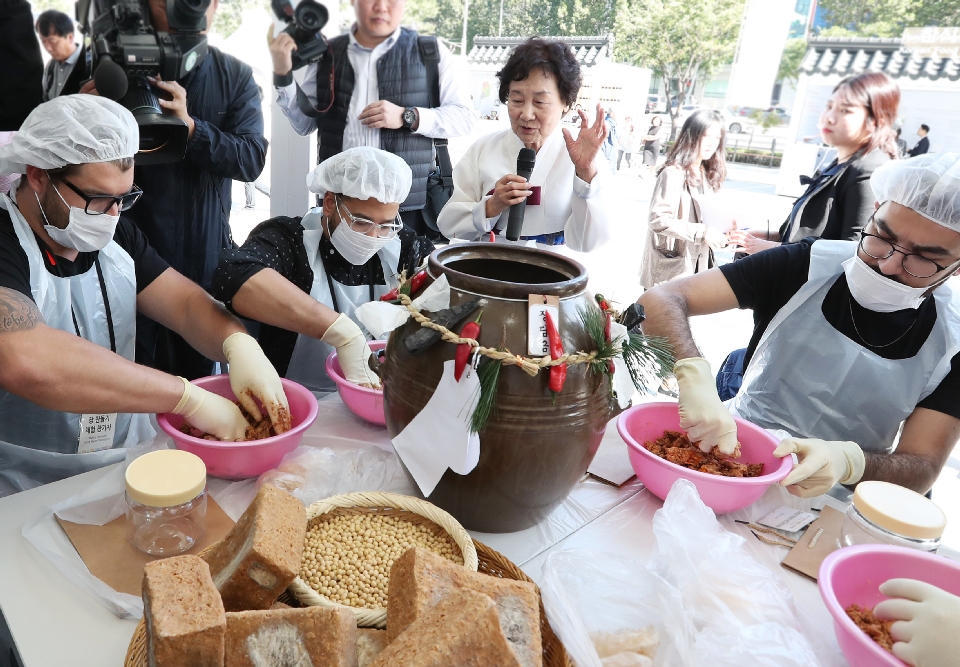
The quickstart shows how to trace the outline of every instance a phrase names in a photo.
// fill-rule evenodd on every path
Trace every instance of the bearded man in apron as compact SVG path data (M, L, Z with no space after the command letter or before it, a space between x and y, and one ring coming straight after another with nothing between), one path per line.
M870 177L877 208L858 241L807 240L761 252L727 266L653 289L640 297L647 316L644 333L669 337L675 350L681 425L704 450L714 446L730 455L737 444L733 414L768 429L780 429L790 434L774 452L779 457L796 454L800 463L782 483L792 494L808 497L826 493L839 483L850 487L863 480L884 480L924 493L930 489L960 436L960 297L948 280L960 270L960 154L936 154L884 164ZM735 308L753 308L756 329L747 351L742 387L726 407L721 403L710 367L693 342L687 318Z
M0 172L21 174L8 193L0 194L0 497L123 460L124 449L152 436L149 413L181 413L191 425L224 440L243 440L247 423L236 404L178 378L134 363L136 313L140 312L178 331L202 353L230 364L231 385L250 413L260 418L255 396L268 411L276 427L284 428L287 402L277 373L239 321L200 288L166 265L132 223L119 215L137 202L141 193L133 183L133 158L139 143L138 126L131 112L110 99L89 95L69 95L41 104L28 116L12 142L0 148Z
M237 314L261 323L259 341L279 373L321 394L337 389L325 371L325 359L335 348L346 379L354 383L379 387L379 379L368 367L370 352L365 331L352 319L358 306L377 299L397 285L399 272L405 269L409 277L434 248L432 243L403 226L397 214L410 189L413 175L407 163L397 155L372 147L354 147L325 160L307 175L308 189L322 196L323 204L300 218L277 217L255 228L240 249L223 251L213 282L213 294Z

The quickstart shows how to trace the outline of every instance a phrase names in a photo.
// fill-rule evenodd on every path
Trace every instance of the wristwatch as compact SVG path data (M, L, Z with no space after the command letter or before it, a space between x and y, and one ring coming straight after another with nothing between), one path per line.
M403 126L405 129L412 130L413 126L418 121L418 114L416 108L412 107L406 107L402 116Z

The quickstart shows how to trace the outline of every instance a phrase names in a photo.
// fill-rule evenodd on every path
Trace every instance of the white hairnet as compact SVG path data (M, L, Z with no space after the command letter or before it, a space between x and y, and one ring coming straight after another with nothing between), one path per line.
M132 157L138 151L139 137L138 126L131 112L116 102L96 95L74 94L55 98L36 107L28 116L10 144L0 147L0 173L25 173L28 165L43 169L52 169L72 165L103 162Z
M932 153L904 160L893 160L883 165L872 174L870 183L877 201L881 203L891 201L911 209L931 220L960 233L960 153Z
M321 195L327 192L331 192L358 199L375 199L383 203L402 203L406 198L412 185L412 173L408 164L397 155L372 147L355 147L333 156L322 162L307 175L307 187L313 192Z

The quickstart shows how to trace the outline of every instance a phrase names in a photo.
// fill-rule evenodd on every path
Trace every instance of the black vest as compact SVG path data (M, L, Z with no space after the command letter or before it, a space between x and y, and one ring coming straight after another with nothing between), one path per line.
M344 134L351 97L354 89L355 75L348 57L349 35L341 35L330 40L328 50L317 64L317 109L329 109L317 118L318 136L318 163L342 151ZM432 108L426 69L421 59L417 32L402 27L398 41L376 62L378 81L379 99L391 102L401 107ZM399 155L411 167L413 178L410 193L400 207L401 211L422 209L426 202L427 177L434 168L433 140L405 129L380 128L380 149ZM331 104L329 82L333 70L333 99Z

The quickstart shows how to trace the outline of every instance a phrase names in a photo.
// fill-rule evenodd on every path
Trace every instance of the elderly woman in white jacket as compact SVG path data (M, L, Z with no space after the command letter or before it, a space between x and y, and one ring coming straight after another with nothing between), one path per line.
M570 47L562 42L548 42L534 37L517 47L498 76L500 80L500 100L507 104L511 128L482 137L466 153L453 172L455 192L440 214L437 226L450 239L507 241L504 235L511 206L527 199L520 243L536 242L540 247L567 246L576 251L588 252L605 244L610 237L610 215L607 209L613 177L605 160L596 158L607 135L603 120L604 112L598 104L596 121L591 126L581 110L581 130L575 140L569 130L560 128L562 117L575 103L581 82L580 67ZM515 174L518 153L525 146L537 152L535 166L529 181Z

